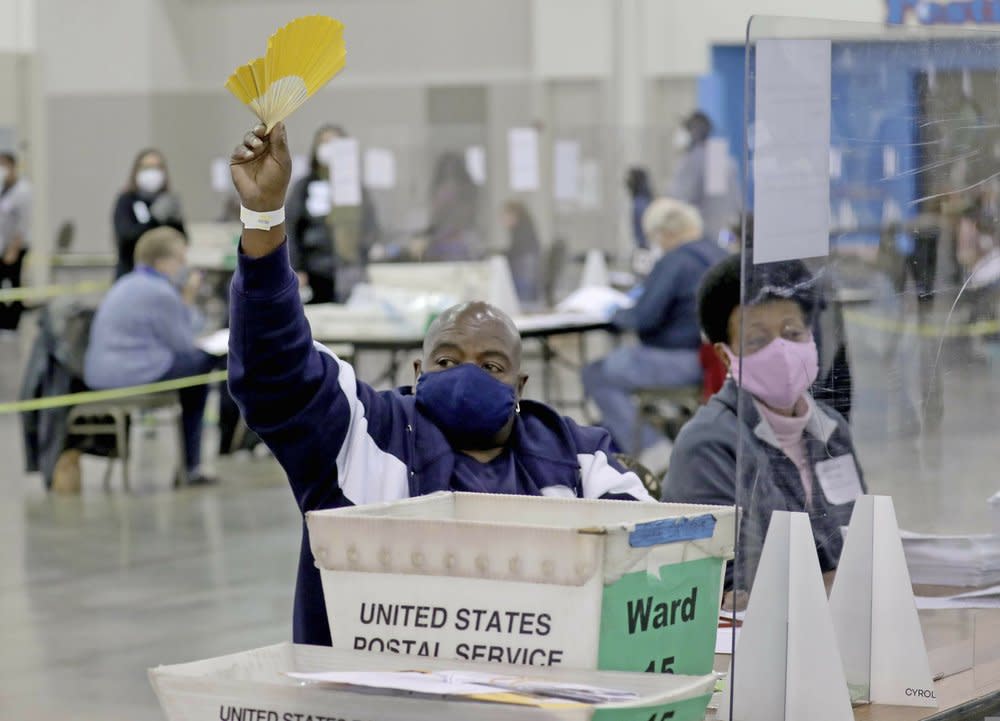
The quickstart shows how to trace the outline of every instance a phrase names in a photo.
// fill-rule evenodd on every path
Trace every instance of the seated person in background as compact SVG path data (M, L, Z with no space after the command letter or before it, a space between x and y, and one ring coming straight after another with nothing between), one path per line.
M195 347L196 335L203 321L193 304L200 282L199 275L188 272L186 265L186 241L179 231L167 226L146 232L138 241L135 251L136 268L116 282L102 301L93 321L85 361L85 383L95 390L144 384L206 373L220 365L221 360ZM185 445L185 462L190 484L203 484L215 480L200 472L202 423L208 392L207 384L179 390Z
M584 367L582 377L585 393L600 409L604 425L620 448L639 456L641 462L652 469L666 466L670 442L651 426L642 428L639 448L635 447L637 409L630 393L642 387L671 387L700 384L702 376L699 354L701 340L696 311L696 290L704 272L727 254L713 241L703 237L701 218L696 209L679 201L664 198L655 200L647 209L643 217L644 230L650 244L664 251L644 283L642 293L632 308L620 310L611 319L615 329L638 333L640 345L619 347L606 357Z
M808 512L822 569L826 573L836 570L843 543L839 527L848 525L856 496L866 492L847 422L836 411L812 398L808 391L818 372L817 351L810 328L817 301L817 283L800 260L754 266L747 280L747 302L741 303L740 256L731 256L709 270L699 294L699 317L703 331L730 372L724 386L679 432L663 487L662 500L672 502L741 505L742 513L734 571L727 572L727 590L750 591L773 510Z
M248 423L268 445L284 469L302 512L400 499L446 490L553 496L650 500L638 477L613 460L609 435L601 429L581 427L541 403L520 400L527 376L521 373L521 341L516 327L503 312L483 302L466 303L444 311L426 332L421 360L415 362L416 388L377 392L357 378L354 368L314 342L298 294L296 277L289 263L283 222L264 229L247 220L231 292L230 385ZM290 160L284 124L277 124L268 136L260 125L232 153L232 176L244 208L274 217L281 208L289 179ZM331 644L321 583L304 525L295 602L294 638L297 643Z

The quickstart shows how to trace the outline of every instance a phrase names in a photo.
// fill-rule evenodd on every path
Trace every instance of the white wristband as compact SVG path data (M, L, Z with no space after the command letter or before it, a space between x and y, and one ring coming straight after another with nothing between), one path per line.
M241 205L240 214L240 218L245 229L264 230L268 230L285 222L285 210L283 206L274 211L260 212L251 210Z

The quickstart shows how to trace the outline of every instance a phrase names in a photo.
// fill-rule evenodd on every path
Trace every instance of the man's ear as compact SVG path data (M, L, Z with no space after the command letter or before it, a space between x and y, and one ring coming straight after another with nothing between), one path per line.
M727 372L731 370L731 361L729 355L726 353L725 344L721 343L713 343L713 349L719 359L726 368Z
M516 387L516 391L517 399L520 400L523 394L523 391L529 377L528 374L522 374L519 374Z
M422 370L422 362L420 358L413 360L414 376L414 386L416 382L420 375Z

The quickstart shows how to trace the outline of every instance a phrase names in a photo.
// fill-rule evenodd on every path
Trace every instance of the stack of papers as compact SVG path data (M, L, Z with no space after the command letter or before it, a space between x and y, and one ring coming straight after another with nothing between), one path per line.
M984 589L943 597L915 597L917 609L941 609L1000 608L1000 584Z
M980 587L1000 584L1000 536L991 534L969 535L944 535L922 534L900 531L912 583L922 585L937 585L967 587Z
M528 678L469 671L453 671L425 672L421 671L391 672L344 672L288 673L289 677L306 683L335 685L390 694L413 694L440 697L459 697L463 699L545 707L553 704L594 705L635 701L639 696L634 692L603 688L582 684L561 683Z

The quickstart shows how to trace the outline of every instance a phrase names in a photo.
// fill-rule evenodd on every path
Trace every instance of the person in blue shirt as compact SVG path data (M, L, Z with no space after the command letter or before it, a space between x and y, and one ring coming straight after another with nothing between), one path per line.
M291 169L285 126L278 122L268 135L262 125L249 132L231 157L232 176L246 215L231 295L230 388L248 424L270 448L285 471L301 511L383 502L448 490L552 496L652 500L637 476L613 459L610 439L605 430L580 426L545 405L521 398L527 377L521 370L521 341L515 325L503 312L483 302L466 303L444 311L427 330L421 359L415 363L416 387L378 392L358 378L353 367L313 340L299 297L297 279L289 263L281 212ZM301 643L331 645L321 582L304 525L294 606L294 641Z
M637 388L693 385L701 382L702 370L699 359L701 340L696 307L696 291L704 272L727 254L713 240L703 237L703 228L699 212L688 204L668 198L654 200L643 216L644 231L651 243L664 252L652 269L634 306L617 312L612 319L613 326L620 331L631 331L638 335L639 345L621 345L604 358L586 366L581 373L585 394L601 411L602 422L621 449L631 452L646 464L658 465L665 459L667 440L650 425L641 430L641 448L635 448L637 409L631 395Z
M201 374L218 367L223 361L195 347L196 336L203 324L203 318L193 305L201 281L198 274L189 272L186 263L186 240L178 230L164 225L142 234L135 247L135 269L117 280L101 303L92 323L85 361L84 381L92 389L103 389L124 387ZM192 484L212 483L215 479L203 473L201 467L201 442L203 419L209 387L202 385L179 390L185 443L185 460L188 482Z

